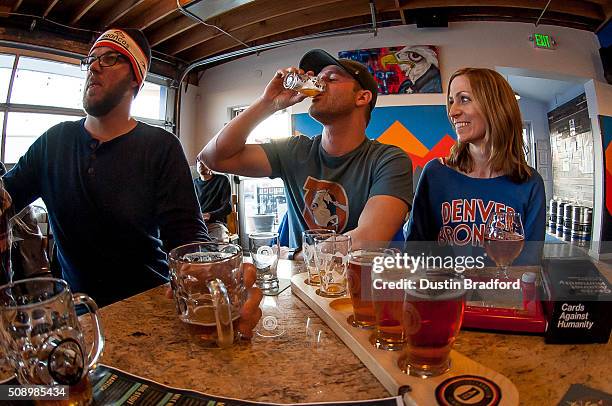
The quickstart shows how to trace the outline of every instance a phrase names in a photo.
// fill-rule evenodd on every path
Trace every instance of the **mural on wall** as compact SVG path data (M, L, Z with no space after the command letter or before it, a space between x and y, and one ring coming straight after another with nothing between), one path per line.
M415 189L422 169L427 162L434 158L448 156L451 146L455 143L456 135L447 118L445 106L399 106L397 107L378 107L373 110L371 120L366 130L366 136L371 139L375 139L382 143L398 146L408 154L412 160L414 185ZM292 115L292 131L294 135L305 135L310 137L321 134L323 126L306 113Z
M602 219L601 241L612 241L612 117L608 116L600 116L600 126L602 135L604 155L604 166L605 170L604 185L604 207Z
M438 51L436 47L425 45L405 46L344 51L337 53L340 58L350 59L360 62L368 67L378 83L379 94L438 93L442 93L441 79L438 58Z

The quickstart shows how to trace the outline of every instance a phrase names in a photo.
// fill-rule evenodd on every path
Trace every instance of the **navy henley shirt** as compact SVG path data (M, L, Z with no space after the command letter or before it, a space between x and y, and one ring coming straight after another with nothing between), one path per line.
M75 122L63 122L51 128L37 139L12 170L4 176L5 186L12 198L16 213L40 196L46 205L64 279L68 281L73 291L83 292L91 296L102 306L164 283L168 274L166 251L189 242L209 240L196 197L188 164L179 141L174 135L162 129L139 122L132 131L106 142L101 143L86 132L83 119Z

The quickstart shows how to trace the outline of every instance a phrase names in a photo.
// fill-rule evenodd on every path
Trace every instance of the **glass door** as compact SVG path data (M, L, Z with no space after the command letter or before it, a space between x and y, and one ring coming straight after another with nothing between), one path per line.
M287 210L287 204L284 185L282 179L239 177L238 198L239 203L238 212L240 227L240 241L245 249L248 244L248 233L260 231L278 231ZM272 115L257 126L247 138L247 144L259 144L268 142L273 139L288 138L291 134L291 119L290 114L286 109ZM232 109L232 118L241 113L246 107Z

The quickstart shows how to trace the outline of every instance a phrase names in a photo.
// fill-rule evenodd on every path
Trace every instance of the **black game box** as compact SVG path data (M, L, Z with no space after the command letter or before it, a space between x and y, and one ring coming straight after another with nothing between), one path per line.
M608 343L612 327L612 286L606 278L589 259L546 259L543 263L543 282L545 294L544 304L548 322L545 337L545 342L562 344L575 343Z

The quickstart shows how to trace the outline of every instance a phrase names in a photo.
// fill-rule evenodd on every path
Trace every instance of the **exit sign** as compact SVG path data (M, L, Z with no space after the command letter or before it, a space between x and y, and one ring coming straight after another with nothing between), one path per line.
M552 49L556 49L556 43L551 36L546 34L534 33L530 38L536 48Z

